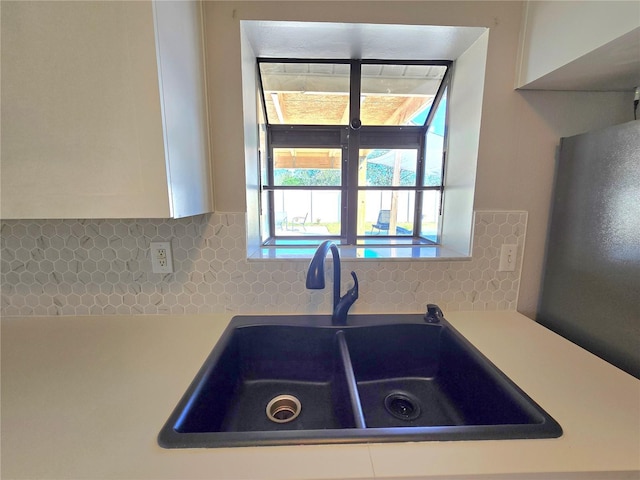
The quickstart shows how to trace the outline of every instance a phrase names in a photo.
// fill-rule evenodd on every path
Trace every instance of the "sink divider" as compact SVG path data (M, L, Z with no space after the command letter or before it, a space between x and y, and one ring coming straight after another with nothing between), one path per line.
M352 364L349 351L346 340L344 330L339 330L336 334L341 358L347 383L352 410L353 411L356 428L365 429L366 425L359 395L358 389Z

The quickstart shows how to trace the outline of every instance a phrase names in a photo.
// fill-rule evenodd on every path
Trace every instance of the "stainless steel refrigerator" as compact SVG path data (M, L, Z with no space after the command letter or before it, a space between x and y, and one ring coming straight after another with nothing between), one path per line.
M640 379L640 120L624 124L562 139L556 174L555 188L547 246L542 291L537 320L563 336Z

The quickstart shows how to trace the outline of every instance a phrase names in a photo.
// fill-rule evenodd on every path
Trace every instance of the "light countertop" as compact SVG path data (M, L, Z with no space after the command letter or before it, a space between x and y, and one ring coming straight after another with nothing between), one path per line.
M2 318L1 338L2 379L1 404L2 451L1 479L48 478L178 479L199 478L222 479L341 479L378 478L591 479L640 478L640 381L565 340L514 311L493 312L445 312L446 319L562 425L564 436L554 439L262 447L163 450L156 443L157 434L227 324L232 315L184 316L131 316Z

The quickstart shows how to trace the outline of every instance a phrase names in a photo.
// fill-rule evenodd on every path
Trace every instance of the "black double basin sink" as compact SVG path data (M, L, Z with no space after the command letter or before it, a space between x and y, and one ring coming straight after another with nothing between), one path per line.
M541 438L559 437L563 432L558 423L489 361L443 318L428 324L422 315L351 315L346 326L332 325L330 316L297 315L289 316L235 316L158 435L158 443L165 448L221 447L298 444Z

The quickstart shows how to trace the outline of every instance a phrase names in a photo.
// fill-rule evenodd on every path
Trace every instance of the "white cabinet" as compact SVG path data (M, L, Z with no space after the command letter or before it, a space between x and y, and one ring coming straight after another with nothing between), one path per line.
M547 90L633 91L640 79L640 1L595 1L579 2L548 0L528 0L524 6L525 10L521 31L516 88Z
M1 67L1 215L2 219L92 218L178 218L212 211L209 138L205 78L202 9L200 2L182 1L130 1L48 2L3 1L1 5L2 36Z

